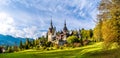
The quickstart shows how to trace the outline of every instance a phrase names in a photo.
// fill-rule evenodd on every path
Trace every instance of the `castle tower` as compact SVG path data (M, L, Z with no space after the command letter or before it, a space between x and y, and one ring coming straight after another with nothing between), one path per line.
M52 19L51 18L50 28L54 29L53 28Z
M48 41L52 42L53 40L54 35L55 31L55 28L53 28L52 20L51 18L50 28L49 26L48 35Z
M66 21L65 19L63 31L64 36L63 40L66 40L68 34L68 30L66 25Z
M66 19L64 23L63 33L66 34L68 31L66 24Z

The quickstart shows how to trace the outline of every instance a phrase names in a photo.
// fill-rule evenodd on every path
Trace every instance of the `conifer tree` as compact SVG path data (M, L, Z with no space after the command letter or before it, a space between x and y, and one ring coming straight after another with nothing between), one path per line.
M23 49L22 39L20 42L19 48L22 49Z

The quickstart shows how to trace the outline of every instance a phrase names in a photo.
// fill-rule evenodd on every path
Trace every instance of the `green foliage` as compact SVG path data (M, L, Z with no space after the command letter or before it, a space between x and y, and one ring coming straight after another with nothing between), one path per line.
M46 42L45 46L48 47L52 47L53 43L52 45L52 42Z
M76 42L79 42L79 38L78 40L77 36L69 36L67 39L68 44L69 43L73 43L72 44Z
M110 0L112 1L108 0L104 2L104 0L102 0L101 4L103 5L100 5L100 9L100 11L105 11L103 12L102 12L101 17L98 18L103 21L101 21L102 23L101 22L102 27L101 25L101 30L104 41L105 44L107 48L111 47L108 45L112 45L110 44L115 42L119 44L117 45L120 45L120 0ZM101 8L101 7L105 7L103 8ZM109 6L106 6L107 5Z
M40 40L38 39L35 40L35 45L39 45L40 44Z
M48 47L44 46L43 45L42 50L44 50Z
M88 35L89 33L89 38L92 38L93 36L93 31L94 30L90 29Z
M20 43L19 48L22 49L23 49L23 45L21 40Z
M30 47L30 43L29 38L26 38L26 40L25 49L29 49Z
M82 29L80 33L81 33L82 40L83 39L91 39L93 36L93 30L92 29L88 30Z
M9 53L14 52L13 48L10 46L9 48L8 46L8 51Z
M32 46L35 47L35 40L32 41Z
M98 42L103 40L102 36L101 25L100 24L102 23L98 23L94 29L94 33L93 38L94 41Z
M40 46L38 44L36 47L36 50L39 50L40 48Z
M84 39L80 38L80 42L83 47L83 40Z
M3 47L0 46L0 53L4 52L2 50Z
M12 49L16 52L20 51L19 50L18 46L14 46L14 49Z
M56 44L54 45L55 49L59 49L60 47L60 46Z
M74 47L78 47L82 46L81 43L74 43L73 45Z

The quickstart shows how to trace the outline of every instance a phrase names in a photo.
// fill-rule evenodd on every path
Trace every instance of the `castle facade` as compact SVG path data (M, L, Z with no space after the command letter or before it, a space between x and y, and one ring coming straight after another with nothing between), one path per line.
M56 44L61 45L65 44L68 36L69 36L69 32L66 25L66 21L64 22L64 26L62 31L58 32L56 31L56 27L53 26L52 19L50 25L50 26L47 33L48 37L48 42L51 42Z

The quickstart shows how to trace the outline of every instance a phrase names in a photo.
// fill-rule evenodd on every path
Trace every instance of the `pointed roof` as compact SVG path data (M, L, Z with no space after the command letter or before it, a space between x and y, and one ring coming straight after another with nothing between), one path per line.
M64 22L64 26L63 31L68 31L66 24L66 19Z
M53 29L52 19L51 18L50 28Z

